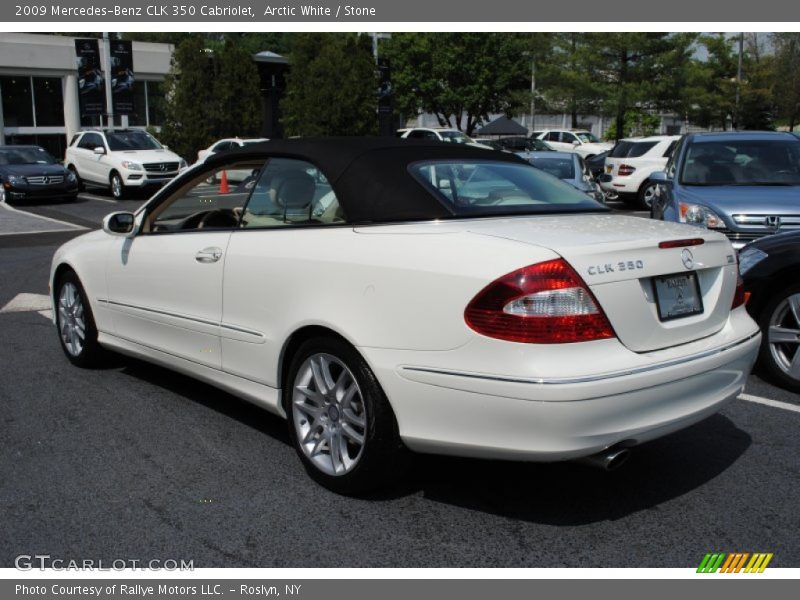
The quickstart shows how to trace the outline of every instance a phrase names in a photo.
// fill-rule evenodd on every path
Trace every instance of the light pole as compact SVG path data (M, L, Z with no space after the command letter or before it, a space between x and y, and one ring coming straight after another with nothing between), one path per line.
M112 75L111 70L110 47L109 36L108 32L103 32L103 41L102 68L104 72L104 83L107 108L107 127L110 131L114 129L114 119L112 93L111 85Z
M532 53L531 56L531 96L530 103L531 125L531 134L535 129L535 94L536 90L535 77L535 59Z

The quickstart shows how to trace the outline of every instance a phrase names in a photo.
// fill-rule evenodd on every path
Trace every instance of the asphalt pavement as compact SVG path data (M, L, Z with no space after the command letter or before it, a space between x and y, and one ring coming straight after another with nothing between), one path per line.
M0 417L0 567L11 567L17 554L45 554L64 559L193 559L195 567L492 567L566 566L575 567L695 567L707 552L774 552L771 567L800 567L798 499L800 495L800 397L752 376L743 398L694 427L637 448L626 465L611 474L575 464L531 464L417 456L411 472L395 489L363 499L342 498L319 487L306 475L289 444L284 421L212 387L140 361L120 357L101 370L73 368L61 352L54 328L36 299L46 294L49 263L58 244L99 224L106 212L137 207L142 200L115 201L101 194L83 194L77 203L18 206L42 229L0 231L0 402L4 408Z

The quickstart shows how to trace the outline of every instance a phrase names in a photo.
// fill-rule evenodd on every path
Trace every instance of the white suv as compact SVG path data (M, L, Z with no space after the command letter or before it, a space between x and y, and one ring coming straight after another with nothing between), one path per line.
M654 172L663 170L680 136L661 136L621 139L609 153L605 160L604 176L600 176L600 184L604 191L617 193L622 200L637 203L641 209L648 210L651 206L653 197L657 184L649 181L650 175Z
M547 130L540 132L534 132L536 138L544 141L556 151L574 152L586 159L611 149L613 145L610 143L602 142L595 136L591 132L583 130Z
M397 130L397 137L405 139L419 139L440 141L458 144L463 144L486 149L494 149L487 145L478 143L458 129L438 128L429 128L417 127L415 128L406 128Z
M125 130L89 130L80 132L73 137L66 151L64 163L66 167L75 173L80 183L109 187L115 199L122 199L130 188L143 188L162 185L166 183L187 167L186 161L160 144L157 140L145 131L133 129Z

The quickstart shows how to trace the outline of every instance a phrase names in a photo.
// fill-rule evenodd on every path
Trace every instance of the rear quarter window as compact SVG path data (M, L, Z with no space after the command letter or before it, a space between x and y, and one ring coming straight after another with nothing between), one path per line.
M408 170L419 182L459 217L476 217L503 214L542 214L568 212L606 211L604 207L583 193L552 175L526 164L498 161L445 160L441 161L423 161L411 164Z
M652 142L637 142L633 144L630 148L626 157L629 158L633 158L640 157L644 155L654 147L658 142L654 141Z
M609 154L609 158L623 158L627 157L630 150L634 143L629 141L619 141L612 149Z

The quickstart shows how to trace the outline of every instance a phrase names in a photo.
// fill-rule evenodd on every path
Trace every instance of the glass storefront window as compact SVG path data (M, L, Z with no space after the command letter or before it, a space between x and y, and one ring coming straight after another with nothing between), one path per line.
M150 81L147 85L148 109L149 125L154 126L160 126L164 123L163 112L164 94L162 88L162 83L158 82Z
M135 80L133 89L134 103L134 113L129 115L129 125L134 126L147 126L146 116L146 92L147 82L139 80Z
M0 76L0 88L2 92L3 120L6 127L34 126L31 90L31 78L24 76Z
M34 77L33 81L36 116L36 126L40 127L53 126L64 126L64 113L62 87L62 82L61 78L44 78Z
M10 145L37 145L46 149L56 160L60 161L63 159L66 147L66 136L58 134L50 135L10 135L6 137L6 143Z

